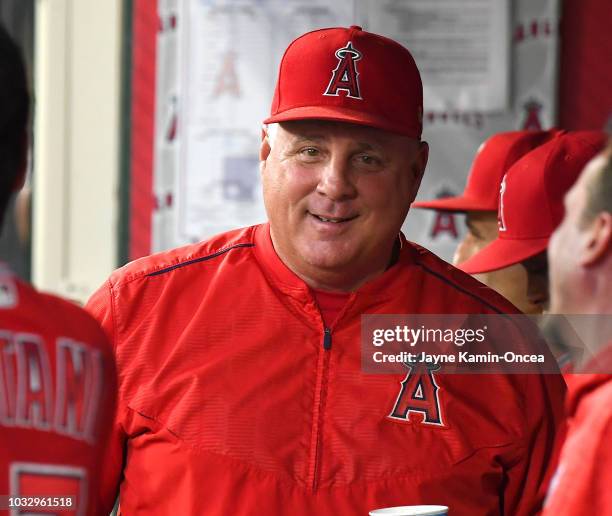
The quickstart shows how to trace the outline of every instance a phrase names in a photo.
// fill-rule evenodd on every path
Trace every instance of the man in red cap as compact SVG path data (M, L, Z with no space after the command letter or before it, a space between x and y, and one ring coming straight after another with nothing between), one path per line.
M573 375L568 381L568 395L567 404L569 431L561 453L560 463L550 489L544 511L544 515L612 514L612 354L612 192L612 143L606 150L590 161L578 180L565 197L565 217L551 238L548 250L551 288L551 312L555 314L598 314L588 318L589 335L585 335L590 354L596 356L587 363L583 360L577 363L576 369L582 373Z
M547 143L534 150L515 163L502 180L498 214L499 237L458 267L470 274L480 274L521 263L528 271L528 289L533 296L537 295L542 305L547 309L549 298L548 271L546 252L550 236L563 217L563 197L576 180L585 165L605 145L606 137L603 132L596 131L572 132L560 131ZM563 364L566 358L560 349L554 349L554 353Z
M104 449L114 411L115 381L112 353L107 338L95 320L81 308L65 300L39 292L16 276L6 264L0 264L0 514L106 514L97 499L99 475L105 458ZM22 187L27 167L29 96L24 65L19 49L0 24L0 222L1 226L11 196Z
M453 259L453 265L460 265L498 237L497 213L500 185L503 176L514 163L527 153L547 141L555 134L555 130L550 131L516 131L500 133L492 136L480 146L472 165L464 192L460 196L424 201L413 202L412 207L465 213L467 233L458 246ZM538 299L527 295L527 272L522 265L516 264L497 270L475 275L476 278L501 294L524 313L530 314L541 313L542 309Z
M260 164L268 223L221 234L206 241L139 260L115 272L87 305L112 336L119 368L119 406L104 487L120 487L120 508L127 514L230 514L353 515L384 506L431 503L450 505L455 515L498 514L528 515L534 510L562 408L563 384L559 375L444 375L430 367L406 364L404 374L364 374L361 368L361 314L517 313L502 297L408 240L399 231L419 186L427 162L428 145L421 141L422 87L419 72L410 53L395 41L353 27L317 30L297 38L286 50L260 150ZM117 491L104 492L110 507Z

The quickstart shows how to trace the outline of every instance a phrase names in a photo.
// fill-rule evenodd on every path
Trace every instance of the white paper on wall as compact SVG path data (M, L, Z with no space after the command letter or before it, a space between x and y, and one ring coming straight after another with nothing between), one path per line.
M387 0L368 0L360 3L364 26L370 31L384 34L399 42L410 50L421 72L428 109L439 110L476 110L486 112L502 111L508 108L509 100L508 78L509 74L510 25L508 0L413 0L407 1Z

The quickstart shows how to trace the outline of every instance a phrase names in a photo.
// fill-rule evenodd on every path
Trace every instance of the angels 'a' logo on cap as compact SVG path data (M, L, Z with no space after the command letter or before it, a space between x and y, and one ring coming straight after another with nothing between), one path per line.
M346 91L347 97L362 100L360 92L359 77L356 63L361 59L362 55L358 50L353 47L351 42L349 41L346 46L337 50L334 55L338 58L338 63L335 69L333 70L331 79L323 95L330 96L339 96L339 91Z

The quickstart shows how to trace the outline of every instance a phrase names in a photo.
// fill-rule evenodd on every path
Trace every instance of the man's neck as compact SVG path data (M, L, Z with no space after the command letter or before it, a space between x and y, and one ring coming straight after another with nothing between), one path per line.
M609 294L603 295L601 288L604 285L599 284L595 290L590 292L592 295L585 297L580 304L575 304L567 308L565 315L578 335L581 344L584 348L584 353L581 353L581 365L589 361L589 359L597 355L606 347L612 343L612 299ZM612 284L608 286L612 289Z
M271 238L274 251L287 268L313 289L330 292L353 292L366 283L378 277L396 263L399 258L401 243L398 238L394 242L385 260L377 266L371 263L367 263L361 266L333 268L326 269L310 265L299 260L294 260L289 256L285 254L274 245L274 239Z
M315 290L346 293L355 291L369 281L379 276L385 272L386 268L381 268L364 274L357 271L352 271L352 273L340 272L316 269L312 268L303 272L292 267L280 254L279 257L285 264L291 270L310 287Z

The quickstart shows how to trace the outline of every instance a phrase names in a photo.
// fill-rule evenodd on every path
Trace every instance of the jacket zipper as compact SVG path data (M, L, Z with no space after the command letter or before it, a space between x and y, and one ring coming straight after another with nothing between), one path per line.
M327 372L332 341L332 334L330 328L325 327L323 335L322 348L318 355L313 413L313 420L310 444L310 454L307 483L314 492L316 490L320 461L321 444L322 408L324 400L324 391L326 390Z
M327 328L324 328L323 342L323 346L324 350L330 350L331 348L332 342L332 338L331 329Z

